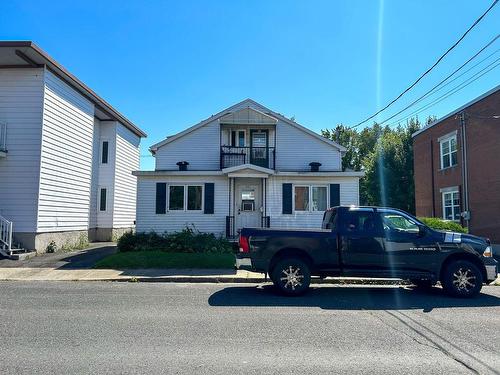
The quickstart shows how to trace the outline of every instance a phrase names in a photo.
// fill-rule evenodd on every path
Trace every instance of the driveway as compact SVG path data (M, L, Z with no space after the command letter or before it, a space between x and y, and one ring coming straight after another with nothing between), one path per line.
M0 268L51 268L65 270L90 269L99 260L117 251L116 244L111 242L105 242L101 243L92 243L90 247L86 249L69 252L46 253L23 261L15 261L4 258L0 258Z

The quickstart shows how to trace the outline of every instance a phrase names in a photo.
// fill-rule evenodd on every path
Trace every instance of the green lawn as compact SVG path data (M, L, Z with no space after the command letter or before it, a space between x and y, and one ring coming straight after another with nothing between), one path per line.
M158 251L141 251L139 252L119 252L106 257L95 264L94 268L124 269L155 268L222 268L233 268L235 260L234 254L217 254L195 253L170 253Z

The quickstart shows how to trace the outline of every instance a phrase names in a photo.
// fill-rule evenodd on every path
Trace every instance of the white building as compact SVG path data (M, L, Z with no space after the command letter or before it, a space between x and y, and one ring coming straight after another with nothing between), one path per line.
M135 171L138 180L137 232L155 231L161 233L181 230L186 227L193 227L202 232L209 232L233 238L241 227L320 227L324 210L329 206L359 204L359 179L364 173L341 170L344 147L251 100L247 99L149 148L155 157L155 171Z
M12 243L20 243L24 248L44 251L52 240L59 246L69 245L86 240L109 240L123 231L134 227L136 204L136 179L131 172L139 168L139 144L141 138L147 135L31 42L0 42L0 248L7 254L12 227Z

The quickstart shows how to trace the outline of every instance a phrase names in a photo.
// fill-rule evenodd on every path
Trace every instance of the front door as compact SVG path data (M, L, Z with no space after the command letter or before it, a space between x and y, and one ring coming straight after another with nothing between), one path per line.
M250 143L251 148L250 163L261 167L268 168L269 166L269 160L268 137L268 130L251 130L251 136L250 140L251 144Z
M261 213L261 203L260 185L256 183L249 183L237 182L236 186L235 213L235 222L237 231L244 227L260 227Z

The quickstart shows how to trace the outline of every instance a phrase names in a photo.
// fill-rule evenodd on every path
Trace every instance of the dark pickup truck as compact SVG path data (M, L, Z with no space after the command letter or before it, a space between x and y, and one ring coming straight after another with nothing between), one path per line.
M312 276L332 276L383 278L397 278L410 280L414 284L421 287L431 287L439 281L446 292L457 297L469 297L480 293L483 283L493 281L497 275L497 262L493 257L489 240L470 235L432 230L414 217L398 209L375 207L334 207L325 211L321 230L244 228L240 231L239 252L236 256L236 268L267 273L277 288L286 295L299 295L308 290Z

